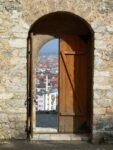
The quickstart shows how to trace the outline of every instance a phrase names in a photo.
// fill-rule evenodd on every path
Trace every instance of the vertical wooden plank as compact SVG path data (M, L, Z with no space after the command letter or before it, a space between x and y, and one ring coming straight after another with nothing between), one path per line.
M60 66L59 64L60 70L60 89L59 87L60 93L59 100L60 104L59 129L60 132L75 132L80 129L80 131L85 122L87 124L87 99L87 55L85 54L87 50L87 44L81 39L77 36L71 35L73 36L68 36L70 35L61 37L60 44L60 50L65 56L64 58L60 56ZM79 52L80 52L80 54L76 54ZM81 53L85 52L84 53L84 54ZM66 55L65 53L66 50ZM65 75L65 79L64 77ZM65 96L64 94L65 92Z
M75 120L76 124L76 128L78 131L83 130L83 129L86 125L87 120L86 116L87 118L87 113L86 109L87 110L86 106L87 102L87 54L83 54L85 55L78 55L76 56L78 61L78 65L77 63L78 69L78 75L76 75L76 81L77 79L76 86L79 97L79 101L82 109L81 113L78 108L77 112L78 116L76 116ZM87 50L86 43L85 45L84 41L81 40L80 39L78 44L80 48L81 49L85 51Z
M59 66L62 71L60 74L60 82L61 82L60 84L64 88L61 88L61 86L60 87L60 113L61 111L60 118L60 123L59 121L60 126L59 129L60 127L60 132L66 132L64 133L74 132L74 116L69 116L71 115L65 116L67 115L62 115L62 113L68 113L66 114L73 113L74 109L73 105L74 101L73 102L74 98L74 94L73 91L72 87L73 88L70 83L70 77L71 75L71 80L74 80L74 70L73 68L74 64L74 60L73 56L69 56L67 55L66 54L65 59L67 59L67 61L69 68L68 67L69 71L69 73L67 76L67 69L66 71L67 64L63 64L66 63L60 55L60 59L61 58L60 62L60 66ZM61 39L60 42L60 52L66 52L64 51L72 52L72 50L70 46L68 45L67 41L66 41L63 39ZM65 91L65 96L64 94ZM61 95L63 94L64 96ZM67 40L69 39L65 39ZM74 87L74 84L73 85Z
M65 110L65 66L64 68L62 57L60 52L61 44L60 46L61 38L59 41L59 125L58 123L59 128L58 126L58 131L61 132L64 128L63 124L62 123L62 118L60 116L60 112L64 112Z

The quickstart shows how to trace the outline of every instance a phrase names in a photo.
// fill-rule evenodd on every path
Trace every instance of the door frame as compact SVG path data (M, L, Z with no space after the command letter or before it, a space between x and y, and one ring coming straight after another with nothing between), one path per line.
M35 35L31 32L28 38L28 50L27 57L28 61L27 66L27 98L28 96L27 101L27 137L33 137L34 133L39 133L40 135L40 133L36 131L36 121L35 117L36 119L35 112L35 104L36 88L34 87L35 85L35 79L36 75L35 74L35 70L34 68L36 63L34 57L35 59L36 53L37 48L36 50L37 45L35 41ZM60 102L59 104L59 99L60 91L58 86L58 110L57 121L58 119L57 123L58 125L56 134L60 133L59 132L59 112L60 114L59 108ZM59 75L60 73L60 67L59 69ZM59 63L59 58L58 60L58 65ZM46 131L46 134L49 134L49 132L47 133ZM58 81L59 82L59 79L58 77ZM58 56L60 59L59 55ZM60 39L59 37L58 39ZM60 48L58 49L60 50ZM60 51L59 52L60 55ZM58 85L59 85L59 83L58 83ZM60 47L60 44L59 45Z

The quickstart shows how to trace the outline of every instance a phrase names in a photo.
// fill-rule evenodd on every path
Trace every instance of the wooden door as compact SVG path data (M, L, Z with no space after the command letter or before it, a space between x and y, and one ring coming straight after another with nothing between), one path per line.
M88 120L87 115L87 77L88 79L87 71L88 55L88 51L86 42L79 37L74 35L69 36L69 35L60 38L59 45L59 93L59 132L62 133L71 133L81 131L88 127L87 120Z

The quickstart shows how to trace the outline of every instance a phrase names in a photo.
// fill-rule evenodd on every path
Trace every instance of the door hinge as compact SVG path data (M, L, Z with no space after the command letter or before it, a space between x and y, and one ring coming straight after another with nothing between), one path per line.
M31 54L31 51L28 51L27 54Z

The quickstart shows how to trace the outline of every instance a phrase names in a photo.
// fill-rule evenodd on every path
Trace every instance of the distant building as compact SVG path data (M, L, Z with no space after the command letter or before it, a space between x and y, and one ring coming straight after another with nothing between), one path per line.
M55 111L57 107L58 91L58 89L50 89L49 91L49 85L48 74L46 74L45 79L45 84L43 83L36 82L40 84L37 85L37 93L36 102L37 100L36 109L38 111Z
M36 107L37 111L55 111L57 109L58 97L58 90L57 89L53 89L55 90L51 90L49 93L39 94L38 93L37 100L36 98L37 103Z
M52 110L50 111L55 110L57 109L58 101L58 89L54 89L50 91L49 96L49 110Z

